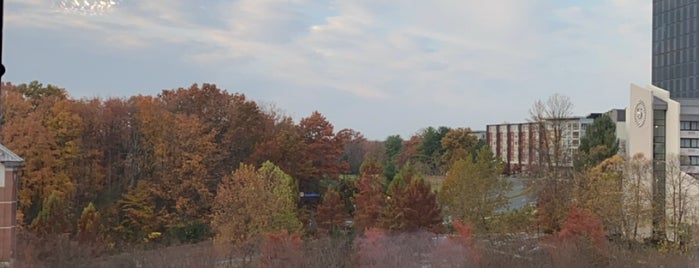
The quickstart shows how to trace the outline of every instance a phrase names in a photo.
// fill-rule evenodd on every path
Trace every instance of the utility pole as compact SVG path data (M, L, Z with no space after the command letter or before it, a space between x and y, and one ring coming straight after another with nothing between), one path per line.
M0 82L2 79L2 77L5 73L5 68L3 64L2 63L2 51L3 37L4 9L4 0L0 0Z

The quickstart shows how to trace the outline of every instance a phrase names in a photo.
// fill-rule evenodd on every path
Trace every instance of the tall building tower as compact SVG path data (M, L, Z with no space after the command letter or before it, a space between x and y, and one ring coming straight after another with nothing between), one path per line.
M652 37L652 84L669 91L671 98L699 98L699 0L653 0Z

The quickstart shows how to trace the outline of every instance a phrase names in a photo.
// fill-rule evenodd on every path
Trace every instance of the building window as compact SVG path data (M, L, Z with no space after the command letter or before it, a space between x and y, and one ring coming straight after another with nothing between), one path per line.
M699 148L699 139L693 138L682 138L681 141L680 147L683 148Z
M681 121L680 126L681 130L699 130L699 121Z
M699 156L689 156L689 165L694 166L699 166Z

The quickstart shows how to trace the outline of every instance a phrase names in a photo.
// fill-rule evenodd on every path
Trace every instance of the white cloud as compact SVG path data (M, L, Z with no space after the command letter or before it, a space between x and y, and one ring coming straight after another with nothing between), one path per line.
M486 123L521 120L533 100L558 92L572 96L581 113L623 106L629 82L647 82L649 73L650 21L650 1L613 0L609 1L584 1L501 0L427 1L347 0L322 1L318 0L261 0L213 1L158 0L131 2L110 14L90 17L51 12L38 0L8 0L16 12L8 17L13 24L29 28L47 28L66 31L83 31L98 41L118 49L137 49L178 44L188 47L188 51L175 56L204 68L230 69L284 86L275 90L294 96L323 92L345 92L360 98L388 103L392 99L407 107L438 107L454 115L449 122L463 122L463 117L471 114L475 129ZM497 114L481 112L492 110L499 105Z

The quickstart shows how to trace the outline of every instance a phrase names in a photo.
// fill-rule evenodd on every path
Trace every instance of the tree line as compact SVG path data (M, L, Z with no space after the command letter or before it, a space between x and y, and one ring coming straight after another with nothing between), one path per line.
M24 228L40 235L68 234L85 239L108 240L117 244L142 243L146 241L196 241L215 236L214 224L226 212L219 204L227 202L222 196L234 192L236 198L263 205L282 204L306 221L283 226L293 229L308 225L320 200L307 205L297 192L322 194L324 200L338 194L345 215L354 215L355 206L362 208L362 202L386 202L388 206L402 206L402 195L429 195L437 211L434 193L428 184L421 179L422 175L444 174L450 163L484 146L465 128L427 127L406 141L396 134L383 141L370 141L353 129L337 130L319 111L297 122L273 108L264 107L238 93L230 93L210 83L163 91L156 96L137 95L126 98L70 98L66 90L34 81L27 84L2 84L2 142L24 158L19 189L18 220ZM317 212L321 217L329 213L322 205ZM318 227L327 229L328 222L320 221ZM419 188L417 192L405 189L412 185ZM289 185L288 189L277 188L278 183ZM337 218L329 226L335 226L341 217L331 216ZM376 193L359 191L368 187ZM438 222L439 212L431 220ZM367 216L360 224L376 216ZM260 193L264 190L271 191L266 196ZM282 194L289 200L281 202ZM369 196L355 198L354 194ZM362 162L366 166L361 173Z
M545 126L552 116L568 117L572 106L567 98L557 95L533 105L531 120L547 131L539 152L542 159L525 178L526 194L536 199L536 205L508 208L512 185L503 172L503 163L468 128L426 127L407 139L394 134L383 141L370 141L353 129L337 129L318 111L297 121L273 108L261 106L239 93L230 93L210 83L163 91L155 96L138 95L125 98L70 98L64 89L34 82L18 85L2 84L2 143L25 159L20 176L18 219L22 232L36 236L39 241L69 241L106 248L110 252L136 246L157 247L210 240L220 251L235 250L237 255L255 255L263 263L279 256L296 255L302 238L310 244L322 237L355 237L353 249L366 261L375 251L370 248L409 233L457 234L455 255L472 257L458 262L479 263L471 234L548 233L553 240L585 245L596 264L609 260L604 253L608 238L616 235L633 242L654 215L648 208L653 197L643 178L652 170L643 155L625 159L619 155L613 122L603 115L589 127L570 168L561 163L570 161L561 144L561 125ZM687 197L678 195L674 207L677 212L668 223L677 228L685 228ZM452 252L450 246L439 251Z

